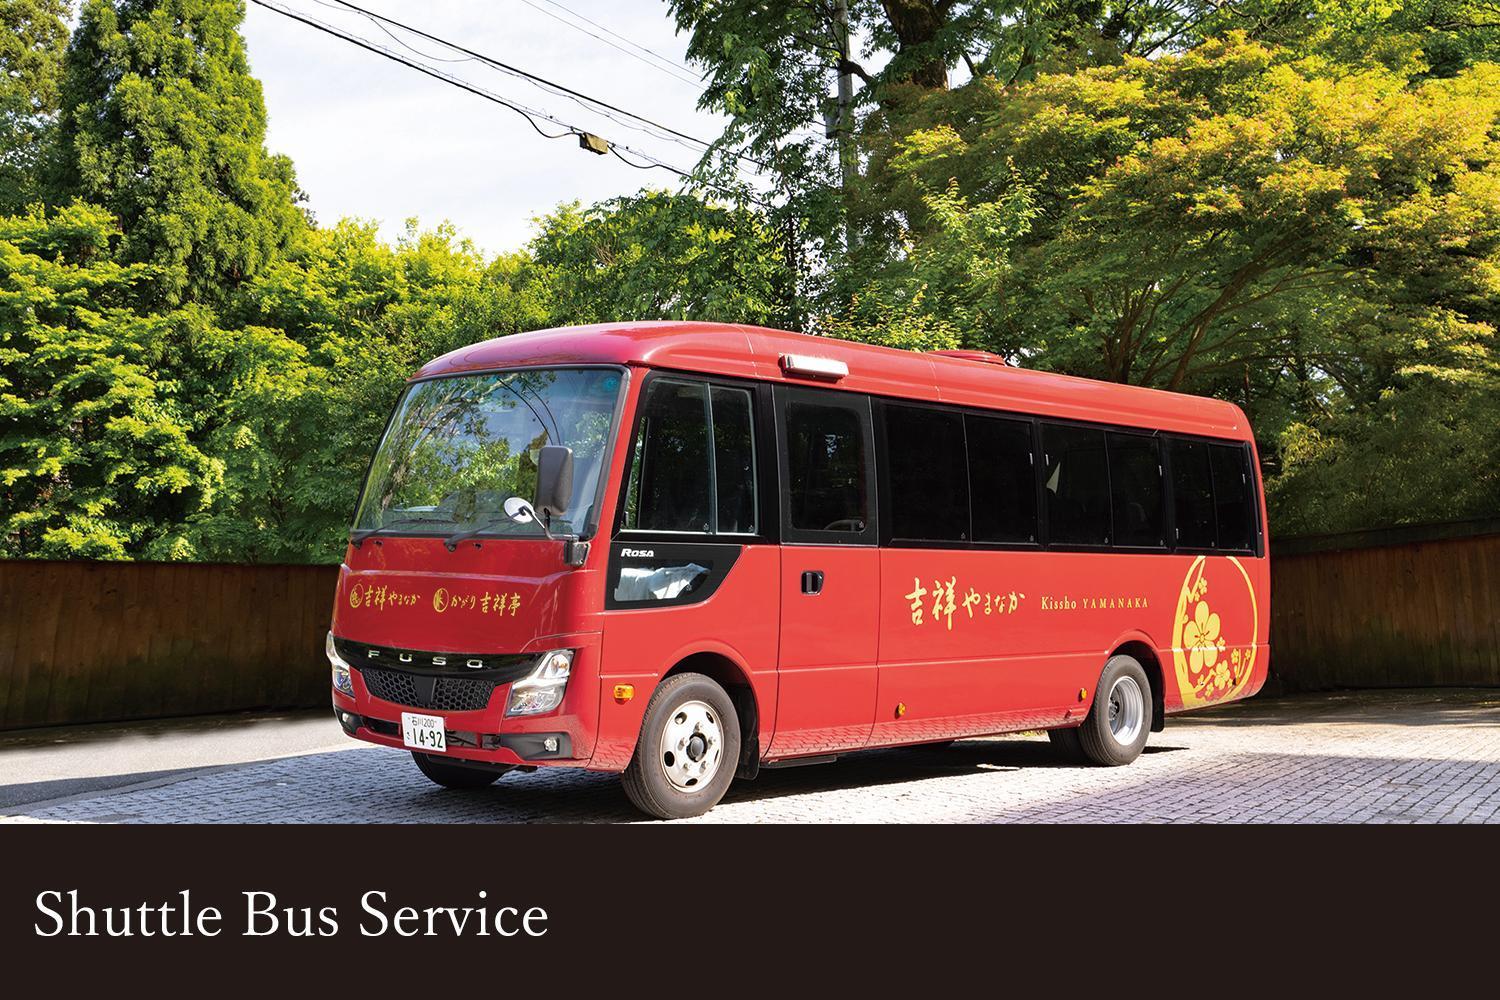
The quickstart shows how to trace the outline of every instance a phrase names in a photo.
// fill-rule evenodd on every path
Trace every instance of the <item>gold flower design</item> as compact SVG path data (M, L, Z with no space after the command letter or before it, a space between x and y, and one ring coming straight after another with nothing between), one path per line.
M1184 627L1183 636L1184 646L1190 650L1189 660L1191 669L1195 674L1214 665L1224 644L1220 636L1221 624L1219 615L1211 611L1206 601L1198 601L1193 617Z

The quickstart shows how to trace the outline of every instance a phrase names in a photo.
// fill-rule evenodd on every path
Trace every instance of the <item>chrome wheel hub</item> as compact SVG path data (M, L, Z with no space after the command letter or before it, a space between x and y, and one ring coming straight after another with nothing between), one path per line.
M1145 709L1144 693L1134 677L1124 676L1117 679L1111 688L1107 699L1108 721L1110 732L1117 743L1126 746L1133 744L1140 734L1144 723Z
M722 763L723 733L721 721L716 710L704 702L693 700L678 706L667 719L660 737L658 758L664 775L675 789L686 792L698 790L713 780Z

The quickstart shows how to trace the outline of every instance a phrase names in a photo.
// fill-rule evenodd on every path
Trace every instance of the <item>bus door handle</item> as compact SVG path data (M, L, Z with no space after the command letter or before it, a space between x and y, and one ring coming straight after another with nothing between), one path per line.
M823 571L810 570L802 572L801 585L802 593L809 595L817 595L821 593L824 581L824 575Z

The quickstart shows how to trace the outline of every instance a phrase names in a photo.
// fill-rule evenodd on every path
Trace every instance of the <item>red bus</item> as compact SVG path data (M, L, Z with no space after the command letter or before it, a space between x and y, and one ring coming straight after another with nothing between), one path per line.
M1257 456L1245 414L1228 402L1017 369L984 352L915 353L738 325L667 322L595 325L509 336L455 351L426 365L409 381L372 460L341 570L328 646L336 718L351 737L409 751L426 777L447 788L483 788L507 771L557 765L621 773L628 798L650 815L681 818L711 809L736 777L867 749L1045 728L1061 754L1102 765L1129 764L1168 714L1254 695L1267 676L1269 568Z

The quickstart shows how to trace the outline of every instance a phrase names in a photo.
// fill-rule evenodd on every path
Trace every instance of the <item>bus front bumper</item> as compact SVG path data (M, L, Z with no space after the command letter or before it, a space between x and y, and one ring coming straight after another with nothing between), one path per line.
M566 763L577 765L587 763L575 756L574 743L571 733L564 731L534 731L489 733L444 727L447 750L444 755L493 763L511 764ZM370 742L405 749L399 716L395 720L360 714L348 708L338 707L336 698L335 717L347 735Z

